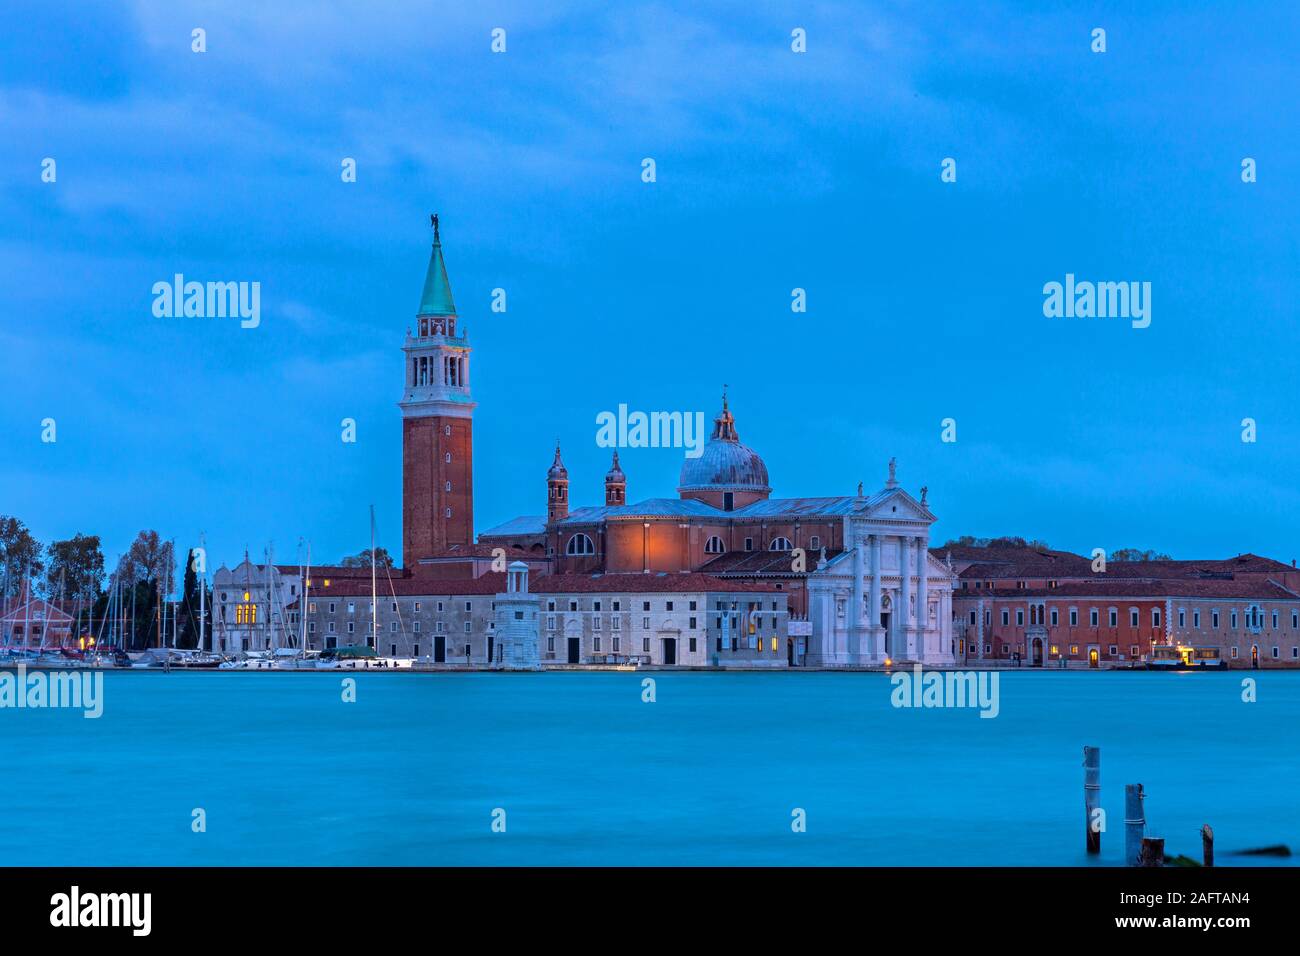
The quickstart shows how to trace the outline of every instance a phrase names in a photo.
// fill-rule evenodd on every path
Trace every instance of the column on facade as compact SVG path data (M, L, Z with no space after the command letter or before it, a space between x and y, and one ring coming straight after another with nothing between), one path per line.
M868 614L868 632L870 644L869 651L874 662L880 662L883 648L879 646L878 639L880 631L881 583L881 544L879 534L869 535L870 547L870 555L869 572L871 576L869 593Z
M850 654L860 652L863 632L864 607L863 580L865 570L864 541L858 536L854 542L852 608L848 617L849 627L848 650Z
M917 587L917 616L916 659L924 660L927 652L926 639L929 618L928 611L927 560L927 540L919 535L916 540L917 544L917 559L916 563L918 580Z
M904 659L908 653L908 635L910 628L911 606L911 576L909 567L910 547L911 539L907 536L899 536L900 557L899 561L900 577L900 597L897 615L898 623L896 630L897 639L891 654L897 659Z

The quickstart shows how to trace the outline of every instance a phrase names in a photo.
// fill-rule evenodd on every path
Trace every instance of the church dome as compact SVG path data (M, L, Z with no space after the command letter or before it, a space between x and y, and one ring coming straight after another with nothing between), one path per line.
M766 466L760 456L750 448L740 443L724 392L722 411L715 420L714 430L700 457L686 459L681 467L678 492L699 491L752 491L766 494L770 491Z

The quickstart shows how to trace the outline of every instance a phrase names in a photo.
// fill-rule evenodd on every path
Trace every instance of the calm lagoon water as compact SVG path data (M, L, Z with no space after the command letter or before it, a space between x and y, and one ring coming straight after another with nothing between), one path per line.
M1300 674L1003 673L999 717L981 720L976 710L894 709L885 674L737 673L355 674L358 702L342 703L339 673L106 673L105 714L93 721L74 711L0 710L6 811L0 819L0 865L264 865L679 864L1082 865L1082 746L1102 746L1103 804L1110 822L1101 863L1118 864L1122 847L1123 783L1146 784L1148 832L1166 837L1169 852L1199 855L1201 823L1214 825L1218 850L1283 843L1300 850ZM1241 702L1242 677L1258 680L1258 703ZM191 810L206 809L208 832L191 833ZM807 833L791 833L791 810L807 811ZM657 681L657 703L641 702L641 680ZM491 833L491 812L507 811L507 833Z

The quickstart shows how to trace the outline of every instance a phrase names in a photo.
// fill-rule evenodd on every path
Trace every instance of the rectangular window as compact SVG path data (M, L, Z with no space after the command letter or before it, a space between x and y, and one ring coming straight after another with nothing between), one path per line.
M616 612L620 611L621 607L621 602L618 600L614 600L612 603L612 611Z
M697 618L693 617L689 617L689 628L693 630L697 628Z
M593 639L594 652L601 652L601 637L597 634Z
M643 601L643 611L650 612L650 601Z
M546 621L546 627L548 631L552 631L556 629L556 619L554 615L548 615Z
M696 652L697 648L697 640L694 636L689 639L689 650L692 654Z
M1114 644L1110 644L1108 651L1109 655L1113 657L1118 655L1118 646Z
M969 612L969 623L972 627L977 625L977 611L973 610Z
M597 612L601 611L601 601L597 600L593 602L593 611Z
M1161 628L1161 611L1157 608L1152 608L1152 626L1155 628Z
M611 617L611 628L614 630L621 630L621 618L617 616Z
M674 601L666 601L666 611L672 612L674 608Z
M417 620L413 622L413 632L418 635L421 631L421 622Z
M692 611L697 611L697 602L693 600L689 602L688 610Z
M592 629L595 631L601 631L601 617L595 615L592 620Z
M1058 610L1056 608L1052 608L1050 612L1050 620L1051 626L1056 627L1059 622Z
M1278 627L1278 611L1274 610L1271 614L1271 626L1275 631Z
M1093 607L1090 611L1090 626L1095 628L1099 626L1099 610Z
M1236 629L1238 625L1238 618L1237 611L1238 610L1234 609L1230 612L1231 628Z
M1130 614L1130 626L1134 628L1139 627L1139 611L1136 609L1131 609Z
M643 638L643 652L650 652L650 638Z
M1113 608L1109 610L1109 624L1112 628L1117 626L1118 616L1117 610Z
M643 617L643 629L649 629L650 625L650 619L647 617Z
M1133 658L1137 658L1139 655L1139 649L1138 645L1131 645L1130 650L1130 656Z
M1069 612L1069 620L1070 626L1077 626L1078 622L1078 612L1077 608L1071 608Z
M746 537L744 540L744 551L753 551L753 541L752 537Z
M1185 609L1180 608L1178 614L1178 627L1181 629L1185 628Z
M467 634L471 632L471 622L467 621L464 624L464 630Z
M1010 620L1009 611L1004 608L1001 613L1002 624L1004 627L1009 625Z
M1016 623L1017 627L1023 626L1024 622L1024 613L1023 609L1017 609L1016 614Z
M548 636L547 645L548 652L552 654L555 652L555 638L552 634L552 636Z
M422 603L417 601L418 602L414 602L414 613L421 613Z
M472 602L466 600L464 607L465 612L471 612L472 608Z

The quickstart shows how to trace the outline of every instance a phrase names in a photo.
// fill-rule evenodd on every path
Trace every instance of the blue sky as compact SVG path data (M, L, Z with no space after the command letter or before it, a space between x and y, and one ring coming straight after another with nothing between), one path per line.
M1240 4L879 4L333 3L19 3L0 38L0 341L7 367L0 411L0 512L20 516L42 540L98 532L110 562L143 527L190 545L204 530L215 564L274 546L290 562L306 537L318 562L365 547L373 502L383 545L400 552L400 342L417 304L429 247L428 212L439 211L454 296L474 346L476 526L543 510L552 442L562 439L574 503L599 503L609 453L595 445L595 414L618 408L715 412L727 381L741 439L765 456L776 495L831 495L880 486L892 455L906 487L929 486L936 536L1019 534L1077 550L1141 545L1188 558L1254 552L1300 558L1295 367L1299 142L1294 107L1299 13ZM180 271L189 278L261 282L262 326L246 331L230 319L155 319L150 287ZM1152 282L1152 324L1044 318L1042 286L1065 277ZM675 494L679 450L625 450L630 500ZM340 182L341 158L357 158L358 182ZM790 312L792 288L807 288L808 313ZM357 419L358 443L340 442L342 418ZM1240 161L1256 158L1259 182L1241 183ZM806 28L808 53L790 52L792 28ZM1092 28L1107 29L1107 53L1089 51ZM208 53L190 52L193 27L206 28ZM507 30L507 53L490 53L492 28ZM939 181L943 158L957 159L958 182ZM41 183L42 158L56 158L58 182ZM957 419L958 442L939 441L944 417ZM507 289L508 312L489 310L494 287ZM640 181L642 158L656 159L658 182ZM1241 442L1242 418L1258 421L1258 441ZM45 417L57 420L57 443L40 442Z

